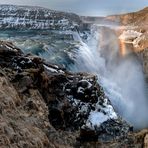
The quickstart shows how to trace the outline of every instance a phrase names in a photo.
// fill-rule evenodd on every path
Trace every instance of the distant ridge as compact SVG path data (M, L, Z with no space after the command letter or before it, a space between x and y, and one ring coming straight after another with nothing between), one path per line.
M68 29L72 29L81 24L81 20L79 16L73 13L68 13L54 10L50 10L50 9L37 6L30 6L6 5L2 4L4 5L0 5L0 29L56 29L61 30Z
M139 25L137 26L142 25L148 25L148 7L145 7L145 8L136 12L134 12L118 15L111 15L106 17L106 19L110 20L117 21L121 24L124 25L135 25L133 26Z

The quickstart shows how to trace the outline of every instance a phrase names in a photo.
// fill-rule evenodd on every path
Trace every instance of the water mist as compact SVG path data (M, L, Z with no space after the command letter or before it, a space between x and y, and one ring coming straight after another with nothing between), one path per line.
M137 57L134 53L130 53L123 56L120 53L120 49L118 37L116 35L113 30L106 27L99 27L93 26L92 31L93 36L90 36L86 44L80 40L81 44L80 50L77 57L76 63L76 67L77 71L85 71L97 74L100 82L104 88L107 95L110 99L113 105L119 114L133 125L136 130L141 128L148 127L148 120L147 116L148 108L148 99L145 80L144 79L144 75L142 69L142 65Z

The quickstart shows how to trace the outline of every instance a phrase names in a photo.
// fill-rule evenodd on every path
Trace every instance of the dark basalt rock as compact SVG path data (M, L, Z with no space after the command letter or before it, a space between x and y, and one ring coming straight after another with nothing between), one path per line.
M98 141L98 135L94 130L86 129L81 129L80 136L77 140L83 142L81 141L85 142L88 141L86 142L91 141Z

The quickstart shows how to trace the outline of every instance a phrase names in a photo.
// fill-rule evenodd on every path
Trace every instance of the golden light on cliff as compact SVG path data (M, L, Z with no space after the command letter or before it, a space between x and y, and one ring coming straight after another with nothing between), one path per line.
M121 39L119 39L120 51L121 56L125 56L126 54L126 50L127 52L125 42Z

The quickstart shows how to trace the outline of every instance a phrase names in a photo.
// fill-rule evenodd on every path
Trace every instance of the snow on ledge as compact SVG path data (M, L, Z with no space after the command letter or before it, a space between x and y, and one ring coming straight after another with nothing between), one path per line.
M123 32L119 37L120 40L128 41L131 40L132 41L137 38L141 36L142 34L142 33L132 30L126 30L128 31L123 31Z

